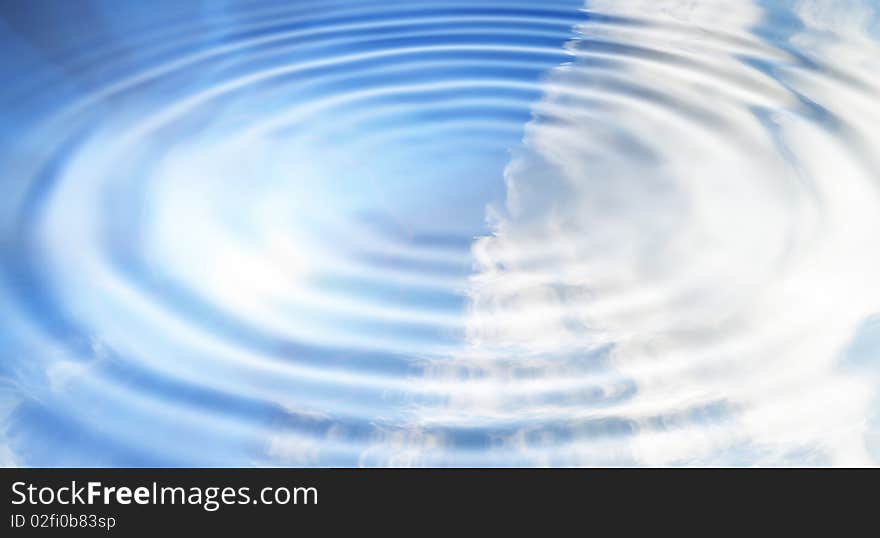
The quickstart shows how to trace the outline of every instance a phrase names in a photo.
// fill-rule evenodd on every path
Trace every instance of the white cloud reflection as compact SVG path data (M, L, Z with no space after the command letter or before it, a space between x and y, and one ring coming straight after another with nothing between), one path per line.
M470 351L444 373L457 379L470 372L443 412L428 408L419 423L455 427L509 423L515 427L499 435L500 445L534 464L648 464L871 465L865 435L877 381L840 369L840 361L861 324L880 308L880 252L876 248L880 226L880 168L870 149L880 147L879 46L868 30L877 20L876 6L823 1L796 2L791 10L800 26L783 24L786 11L770 12L743 2L588 2L588 10L627 22L590 21L579 29L583 37L568 44L578 59L553 71L523 143L506 168L507 205L490 213L494 234L473 244L478 270L472 279L467 334ZM591 404L573 396L561 400L552 393L574 378L602 393ZM597 419L624 421L629 433L617 437L583 428ZM774 37L804 56L768 46L754 35L765 21ZM532 382L546 385L526 400L516 391L525 371ZM558 431L528 425L531 419L560 424ZM624 399L614 399L628 380L636 389ZM528 323L498 323L515 317Z

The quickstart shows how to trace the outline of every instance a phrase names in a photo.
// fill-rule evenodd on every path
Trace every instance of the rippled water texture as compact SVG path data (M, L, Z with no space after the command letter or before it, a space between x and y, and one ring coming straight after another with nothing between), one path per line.
M0 3L0 346L0 462L7 465L296 465L300 466L869 465L880 463L880 4L872 0L686 0L314 2L151 2L15 0Z

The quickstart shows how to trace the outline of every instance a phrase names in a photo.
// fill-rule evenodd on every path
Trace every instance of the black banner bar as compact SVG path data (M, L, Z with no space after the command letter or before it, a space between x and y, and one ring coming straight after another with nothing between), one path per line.
M353 526L360 531L399 528L415 517L425 529L468 530L476 524L489 528L509 527L559 529L571 524L586 529L601 522L622 531L649 523L668 529L710 518L719 526L737 526L787 516L803 524L828 511L831 505L843 502L847 517L839 525L852 524L861 517L873 517L877 510L876 492L880 470L776 470L496 469L4 469L0 471L4 496L3 536L62 534L130 536L134 533L249 533L283 528L285 537L301 530L342 531Z

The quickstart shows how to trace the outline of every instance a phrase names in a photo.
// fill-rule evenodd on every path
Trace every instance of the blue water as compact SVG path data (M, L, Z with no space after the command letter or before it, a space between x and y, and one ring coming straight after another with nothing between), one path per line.
M0 2L0 464L36 466L308 466L875 465L880 463L880 69L880 4L871 0L709 1L638 0L310 1L149 2L13 0Z

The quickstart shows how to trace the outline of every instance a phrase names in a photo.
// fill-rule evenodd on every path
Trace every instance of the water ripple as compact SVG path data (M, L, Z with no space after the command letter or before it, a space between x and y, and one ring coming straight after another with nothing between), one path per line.
M160 1L155 8L88 2L71 18L71 6L11 4L2 8L3 135L0 216L4 360L0 366L0 462L11 465L870 465L880 460L880 369L876 317L880 309L880 128L880 13L872 2L820 0L737 2L617 1L427 0L420 2L244 2L206 8Z

